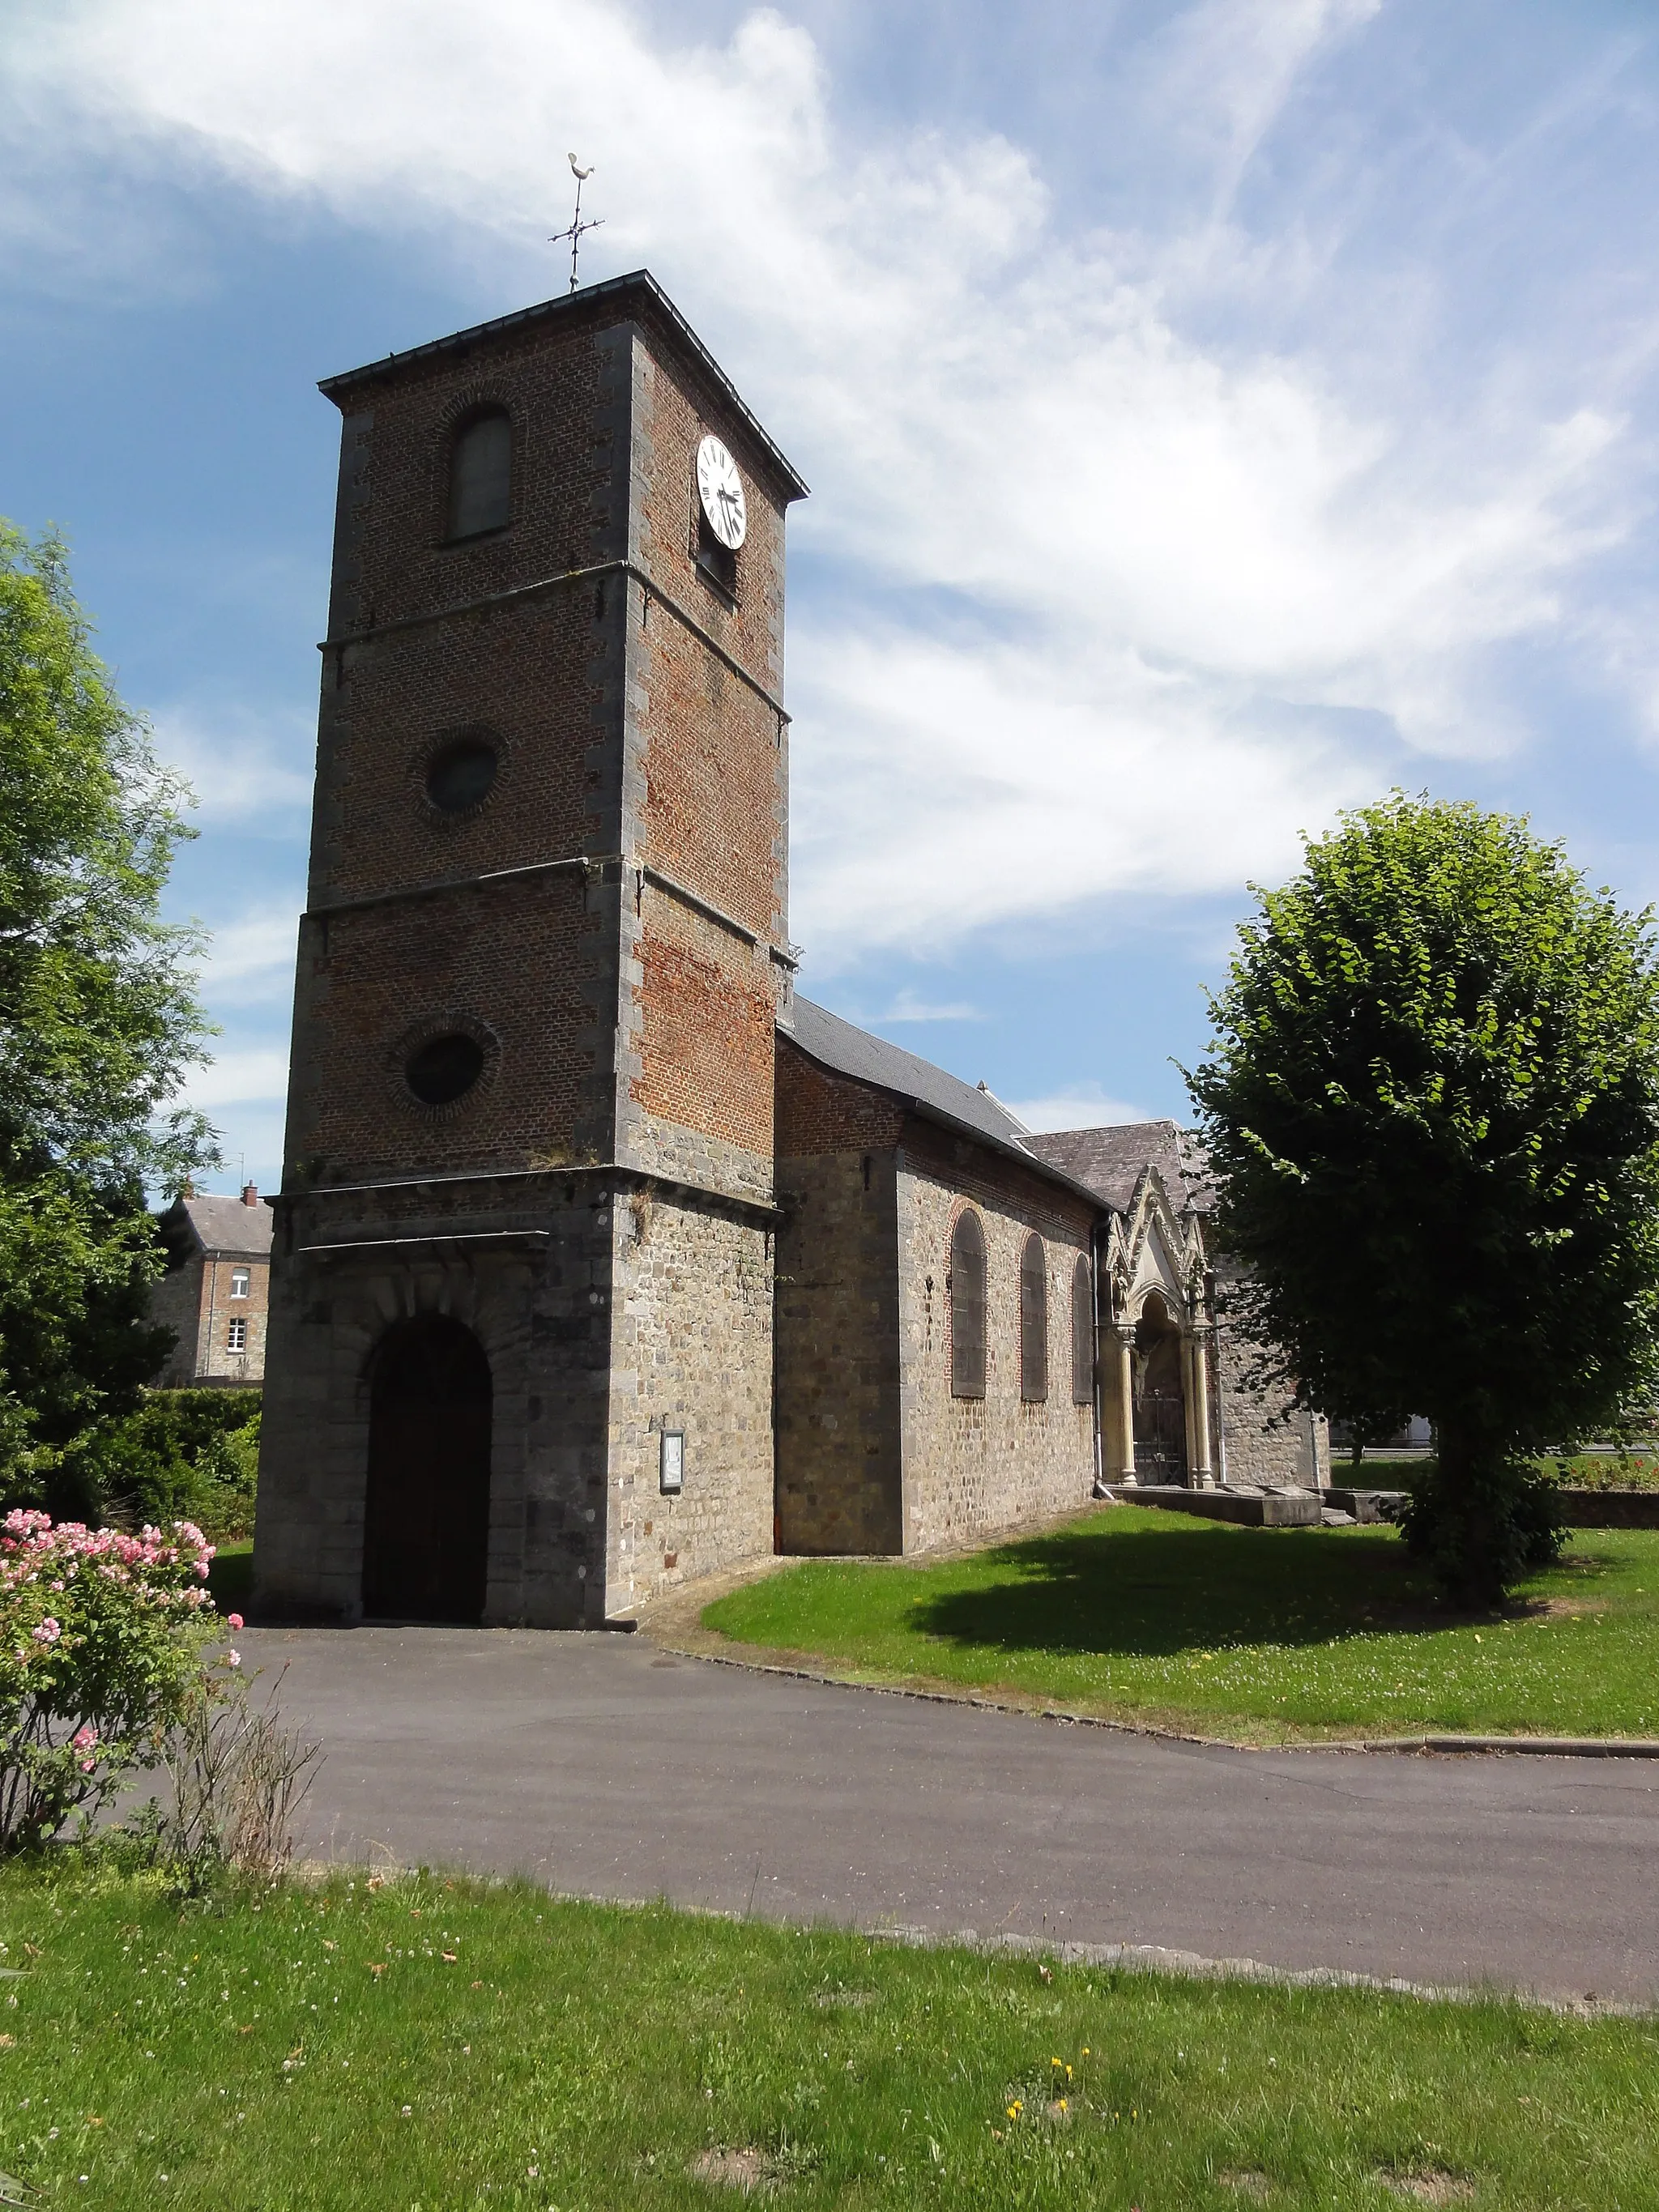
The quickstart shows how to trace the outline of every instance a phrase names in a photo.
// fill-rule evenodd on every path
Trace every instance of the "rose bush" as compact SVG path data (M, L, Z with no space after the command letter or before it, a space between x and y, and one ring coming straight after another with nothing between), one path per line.
M156 1765L191 1695L204 1686L204 1648L222 1626L205 1585L213 1548L193 1523L176 1522L169 1534L149 1526L137 1535L53 1521L43 1512L19 1510L0 1522L0 1852L27 1848L56 1837L76 1811L94 1812L136 1768Z

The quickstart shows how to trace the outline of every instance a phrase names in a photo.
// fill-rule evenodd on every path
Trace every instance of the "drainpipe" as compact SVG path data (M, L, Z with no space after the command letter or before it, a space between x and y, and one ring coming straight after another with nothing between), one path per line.
M1105 1487L1103 1480L1102 1369L1100 1341L1100 1230L1097 1222L1091 1230L1091 1371L1095 1489L1097 1494Z
M1214 1275L1212 1272L1206 1278L1206 1301L1211 1316L1211 1326L1214 1346L1215 1412L1215 1436L1219 1484L1224 1490L1228 1484L1224 1410L1224 1387L1220 1326L1214 1293Z

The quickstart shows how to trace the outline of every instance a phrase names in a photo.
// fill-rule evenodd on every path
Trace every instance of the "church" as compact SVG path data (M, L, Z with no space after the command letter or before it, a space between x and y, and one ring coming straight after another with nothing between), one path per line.
M997 1099L799 996L788 920L788 714L783 702L786 514L807 488L655 281L643 272L590 287L325 381L343 422L307 909L300 930L283 1185L274 1208L254 1574L264 1618L352 1623L368 1617L571 1628L623 1622L674 1584L763 1553L912 1555L1048 1518L1124 1484L1312 1485L1328 1474L1323 1425L1255 1395L1218 1310L1203 1160L1173 1122L1030 1134Z

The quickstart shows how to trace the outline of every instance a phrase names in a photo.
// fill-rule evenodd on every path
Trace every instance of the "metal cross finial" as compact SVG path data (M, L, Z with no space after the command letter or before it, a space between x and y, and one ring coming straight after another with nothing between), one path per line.
M573 294L578 288L577 264L580 239L587 231L603 225L604 219L582 220L580 212L582 185L593 173L592 164L586 169L579 166L574 153L568 155L572 172L576 180L575 209L572 224L563 232L553 235L548 242L560 243L568 239L571 246L571 271L569 289Z

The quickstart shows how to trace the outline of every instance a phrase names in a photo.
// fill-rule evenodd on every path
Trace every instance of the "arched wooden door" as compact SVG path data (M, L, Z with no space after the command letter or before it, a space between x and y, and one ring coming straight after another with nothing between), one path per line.
M477 1624L483 1613L487 1572L493 1385L488 1360L474 1334L458 1322L438 1316L396 1325L377 1350L372 1375L362 1596L368 1616Z

